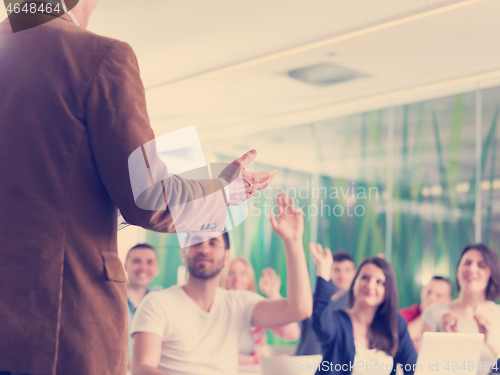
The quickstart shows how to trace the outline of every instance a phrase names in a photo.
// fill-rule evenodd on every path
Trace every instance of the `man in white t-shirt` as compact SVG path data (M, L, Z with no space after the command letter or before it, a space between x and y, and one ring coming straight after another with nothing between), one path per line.
M238 341L242 330L249 327L275 327L302 320L312 314L312 297L302 240L303 228L303 215L300 208L296 208L293 199L288 200L285 193L277 198L278 220L271 213L271 222L274 232L284 240L288 271L287 287L288 295L286 299L266 300L256 293L245 291L225 290L219 287L220 272L230 259L228 233L221 234L216 237L212 234L195 234L196 238L190 243L197 243L182 250L189 272L187 283L183 286L176 286L157 292L151 292L143 299L134 317L131 330L134 341L132 371L133 375L191 375L234 375L238 373Z

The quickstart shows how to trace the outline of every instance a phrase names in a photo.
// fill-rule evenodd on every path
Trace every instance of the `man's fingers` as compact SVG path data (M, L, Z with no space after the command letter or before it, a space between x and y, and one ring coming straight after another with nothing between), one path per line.
M240 167L244 167L255 159L257 152L256 150L252 149L239 158L233 161L232 163L237 165Z
M247 200L252 197L256 194L256 191L251 190L247 190L249 191L246 191L246 198Z
M256 191L261 190L265 188L269 185L272 180L272 178L267 180L266 181L254 184L252 184L252 191Z
M243 179L252 184L253 184L265 181L273 178L277 172L276 170L270 170L266 171L255 172L251 171L242 171L242 175Z
M266 188L270 183L273 179L276 171L272 170L274 171L254 172L243 171L243 178L246 183L251 186L246 188L248 195L248 191L257 191Z

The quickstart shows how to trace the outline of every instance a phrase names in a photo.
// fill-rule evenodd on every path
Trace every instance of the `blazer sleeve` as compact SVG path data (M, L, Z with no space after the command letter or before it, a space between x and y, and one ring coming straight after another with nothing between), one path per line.
M395 357L395 363L401 364L405 375L413 375L414 364L416 364L417 358L417 354L415 348L411 339L407 328L407 324L404 318L398 313L398 321L399 343L399 347ZM411 366L411 370L406 370L404 365L412 365L406 367L410 368ZM396 374L396 367L393 368L393 374Z
M198 211L200 207L194 207L187 204L218 192L224 204L223 185L219 180L186 180L174 175L169 175L167 169L158 156L154 146L148 149L154 153L149 152L145 171L164 174L166 179L153 185L145 194L148 202L157 202L145 208L138 204L133 193L129 171L129 158L132 153L154 140L155 136L150 125L146 107L145 92L140 76L138 64L134 52L128 44L116 41L110 48L98 67L91 83L86 106L86 119L89 139L99 175L109 195L114 203L121 211L123 216L129 223L160 232L174 232L176 227L171 214L171 207L176 205L179 217L186 212L192 217L192 213ZM220 230L224 226L226 213L223 205L217 218L217 227L210 221L210 229ZM199 223L191 222L186 225L194 231L199 230ZM150 176L145 172L146 182Z
M319 342L323 345L332 341L338 333L339 328L338 323L334 318L332 311L329 307L331 301L331 297L338 289L333 283L332 281L327 281L320 277L317 277L316 289L313 298L313 304L312 325Z

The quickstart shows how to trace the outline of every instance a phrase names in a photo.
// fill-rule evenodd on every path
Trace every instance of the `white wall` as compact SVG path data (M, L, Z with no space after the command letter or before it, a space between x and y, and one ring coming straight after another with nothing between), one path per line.
M123 263L124 263L126 255L129 249L135 245L139 243L145 242L146 234L146 230L140 227L131 225L119 231L118 232L118 252L119 256Z

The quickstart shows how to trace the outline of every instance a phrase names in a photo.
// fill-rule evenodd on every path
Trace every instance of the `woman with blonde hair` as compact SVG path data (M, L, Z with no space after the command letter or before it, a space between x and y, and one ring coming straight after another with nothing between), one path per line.
M253 268L250 262L243 258L239 257L232 259L223 275L221 282L221 286L227 289L244 290L255 292L257 291L255 273ZM252 329L243 331L240 337L239 348L239 364L243 365L258 364L260 356L267 354L267 333L266 329L259 327L253 327ZM262 270L262 275L259 281L259 288L262 294L270 299L278 299L283 297L280 295L281 279L272 268L267 268ZM300 328L298 323L292 323L287 325L270 329L270 331L286 341L296 341L300 336Z

